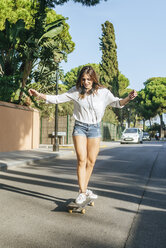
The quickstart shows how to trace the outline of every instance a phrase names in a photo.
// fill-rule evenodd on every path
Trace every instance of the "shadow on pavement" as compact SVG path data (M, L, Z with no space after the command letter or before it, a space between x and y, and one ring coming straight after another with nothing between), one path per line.
M99 196L111 198L140 204L140 200L143 196L145 187L152 173L154 165L153 162L159 151L159 146L153 146L153 150L150 158L149 156L148 149L151 150L151 146L146 146L146 152L143 146L125 146L109 149L105 149L100 151L94 170L94 171L90 185ZM20 183L29 184L58 189L62 189L66 191L73 192L77 192L76 163L76 157L71 155L69 159L57 158L47 159L49 160L38 161L31 165L13 170L9 170L5 173L1 173L1 179ZM14 192L31 196L31 195L42 198L46 200L58 200L57 198L15 187L4 184L2 188L4 190L10 190ZM153 196L152 201L145 203L149 206L155 206L156 198L163 198L165 193L163 192L166 184L162 184L155 193L152 189ZM63 201L67 200L63 198L58 206L63 208ZM162 178L155 179L155 175L151 180L159 182ZM52 174L47 176L47 172ZM33 173L29 172L33 169ZM47 171L43 174L43 170ZM164 203L163 208L166 207Z
M140 248L144 247L157 248L165 248L166 246L166 211L152 210L141 210L135 217L131 228L126 241L125 248Z

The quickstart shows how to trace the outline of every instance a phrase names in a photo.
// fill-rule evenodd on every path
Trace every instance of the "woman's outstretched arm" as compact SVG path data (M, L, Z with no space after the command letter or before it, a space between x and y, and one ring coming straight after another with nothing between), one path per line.
M126 105L129 101L134 99L137 95L137 92L134 90L130 92L126 98L120 100L119 102L121 106L122 106Z
M29 93L32 97L32 95L36 97L37 97L38 100L44 100L47 102L45 103L56 104L67 102L74 100L77 100L78 98L78 93L76 89L76 87L72 87L71 89L64 93L57 95L49 95L41 93L40 93L37 91L33 89L29 89Z

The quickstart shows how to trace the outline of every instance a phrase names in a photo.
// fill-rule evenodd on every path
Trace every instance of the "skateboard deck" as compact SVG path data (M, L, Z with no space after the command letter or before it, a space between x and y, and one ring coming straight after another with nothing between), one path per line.
M89 205L90 206L94 206L94 200L90 199L88 199L82 204L77 204L76 205L75 200L72 200L67 206L67 208L69 213L73 213L73 212L85 214L85 207Z

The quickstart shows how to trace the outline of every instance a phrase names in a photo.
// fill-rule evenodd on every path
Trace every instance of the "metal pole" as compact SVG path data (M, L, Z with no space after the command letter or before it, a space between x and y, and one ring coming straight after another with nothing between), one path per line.
M56 104L55 107L55 133L54 138L53 151L59 151L58 135L58 104ZM59 81L58 72L59 66L57 66L56 77L56 95L58 95L58 79Z
M41 121L40 124L40 144L42 144L42 116L40 120Z
M128 128L130 128L130 108L128 108Z
M69 141L69 115L67 113L67 145Z

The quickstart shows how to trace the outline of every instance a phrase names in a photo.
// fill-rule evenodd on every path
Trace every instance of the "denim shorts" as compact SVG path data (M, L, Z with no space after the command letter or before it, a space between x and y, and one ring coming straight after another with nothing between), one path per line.
M88 124L80 122L76 120L75 123L72 135L75 136L84 136L88 138L97 138L101 137L101 134L100 123L94 124Z

